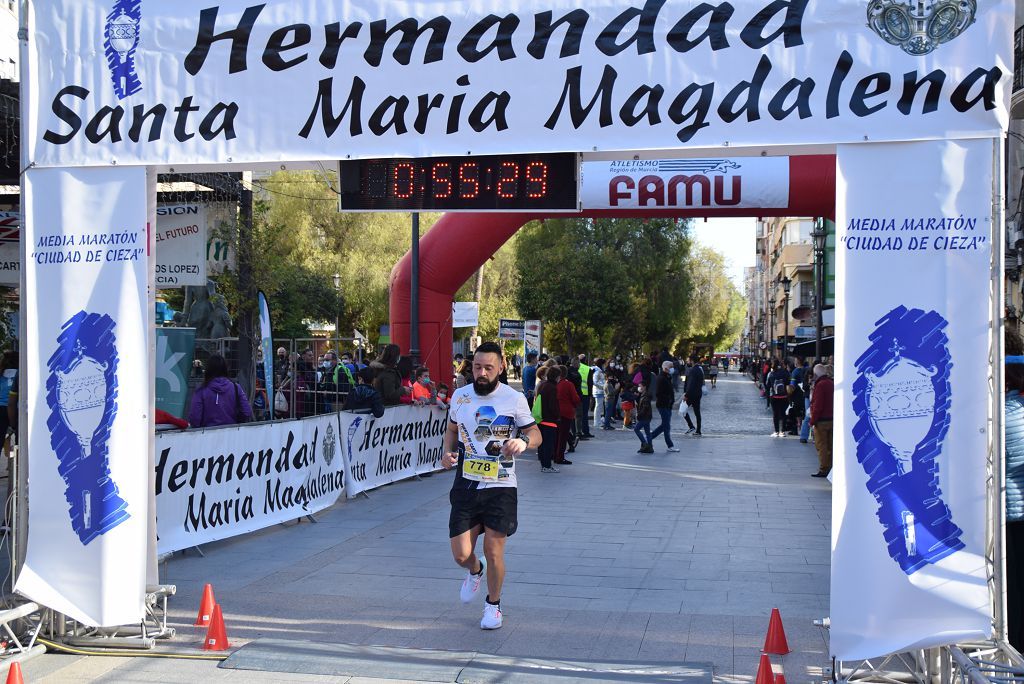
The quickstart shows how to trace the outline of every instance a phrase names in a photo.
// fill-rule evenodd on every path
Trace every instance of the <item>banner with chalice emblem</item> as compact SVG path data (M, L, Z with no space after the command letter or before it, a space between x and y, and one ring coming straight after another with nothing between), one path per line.
M24 306L26 322L25 370L19 390L27 406L27 424L22 428L29 454L30 507L26 562L15 586L17 592L88 625L111 626L135 623L143 616L150 503L148 444L153 422L149 357L150 313L147 289L150 275L146 169L117 168L87 170L33 169L26 172L25 273Z
M989 387L986 365L991 339L989 280L992 240L993 155L1001 148L990 140L839 146L837 157L837 302L834 415L833 530L830 645L833 656L850 661L989 637L992 614L985 557ZM902 168L901 174L879 174L881 168Z

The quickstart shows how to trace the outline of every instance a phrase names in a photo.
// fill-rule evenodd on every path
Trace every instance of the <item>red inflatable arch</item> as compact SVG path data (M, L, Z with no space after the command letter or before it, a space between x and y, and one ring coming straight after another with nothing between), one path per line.
M563 218L577 214L482 213L451 213L444 216L422 239L420 245L420 343L423 363L436 372L451 367L453 333L451 325L451 304L458 289L525 223L542 218ZM582 215L592 217L615 216L665 217L815 216L834 217L836 192L835 155L804 155L790 157L790 191L789 206L780 208L717 210L609 210L585 211ZM408 252L393 269L390 280L391 339L407 353L410 339L410 300L411 256Z

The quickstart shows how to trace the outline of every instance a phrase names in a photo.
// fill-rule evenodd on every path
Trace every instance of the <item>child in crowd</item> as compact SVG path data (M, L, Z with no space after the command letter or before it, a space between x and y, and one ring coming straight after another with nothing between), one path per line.
M634 431L641 442L641 446L637 453L654 453L650 430L650 426L653 412L651 402L646 383L642 381L637 388L636 411Z
M428 368L420 366L414 371L415 380L412 384L412 390L411 395L413 403L417 405L422 406L436 403L435 394L435 390L430 380Z
M629 429L634 420L635 403L637 396L633 387L624 382L622 388L620 395L621 401L621 406L623 413L623 429Z
M449 402L448 398L450 393L448 385L442 383L438 385L436 399L439 407L447 407Z
M343 410L361 413L371 412L377 418L384 416L384 406L381 396L373 386L374 372L371 368L363 368L356 372L357 385L346 397Z

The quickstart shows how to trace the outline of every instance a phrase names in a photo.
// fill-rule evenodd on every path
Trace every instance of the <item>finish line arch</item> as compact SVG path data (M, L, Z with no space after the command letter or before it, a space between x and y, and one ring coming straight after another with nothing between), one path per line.
M451 366L453 334L450 306L458 289L509 239L526 223L542 218L591 217L678 217L682 218L808 216L834 218L836 205L836 156L815 154L790 156L789 204L785 207L746 209L660 209L584 210L583 214L505 213L447 213L420 241L420 338L422 363L436 372ZM411 252L407 252L393 269L390 281L390 311L391 339L407 352L410 348Z
M156 356L152 334L157 173L272 170L294 163L324 165L349 160L562 153L613 154L652 149L676 156L761 148L835 152L834 192L800 195L785 208L737 212L675 212L675 216L835 215L837 230L836 492L833 517L830 654L842 661L1006 636L1002 497L1002 384L1003 151L1012 93L1014 1L931 3L895 0L732 0L727 9L677 0L509 0L495 16L488 7L449 0L420 3L321 0L221 6L117 0L24 0L21 30L24 92L22 146L22 332L20 450L33 497L15 591L90 626L137 624L156 570L153 416ZM487 255L533 215L448 217L424 239L425 343L443 350L450 296ZM394 278L395 311L405 311L408 267L399 265ZM396 340L408 338L396 319Z

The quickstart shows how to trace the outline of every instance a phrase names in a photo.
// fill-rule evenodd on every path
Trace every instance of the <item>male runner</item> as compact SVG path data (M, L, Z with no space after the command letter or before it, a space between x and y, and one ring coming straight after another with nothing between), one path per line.
M517 484L514 458L533 446L539 445L541 438L525 396L497 380L504 369L501 348L492 341L478 346L473 359L474 384L457 389L451 396L448 428L445 437L442 464L445 469L458 468L450 495L451 509L449 525L451 548L455 562L468 570L460 592L461 601L468 604L476 597L486 568L488 588L481 629L499 629L502 625L500 598L505 571L504 550L507 537L515 533L517 526ZM484 560L474 555L477 536L484 534Z

